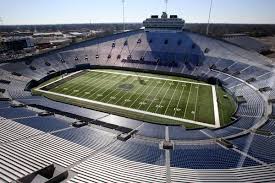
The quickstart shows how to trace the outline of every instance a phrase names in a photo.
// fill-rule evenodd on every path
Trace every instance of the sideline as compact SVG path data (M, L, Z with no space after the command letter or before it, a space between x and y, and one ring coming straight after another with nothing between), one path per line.
M158 117L174 120L197 125L204 126L212 128L216 128L216 123L215 125L191 120L185 119L169 116L164 115L160 114L153 113L151 112L134 109L126 107L110 104L97 101L86 99L78 97L71 96L63 94L53 92L41 90L42 89L35 89L40 92L54 95L68 98L73 99L90 103L106 106L120 109L127 110L133 112L139 113L141 114L145 114Z

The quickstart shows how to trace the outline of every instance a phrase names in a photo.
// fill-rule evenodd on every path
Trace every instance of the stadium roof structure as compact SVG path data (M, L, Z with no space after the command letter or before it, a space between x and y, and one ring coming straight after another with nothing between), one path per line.
M80 43L32 58L7 62L0 65L0 117L0 182L10 182L14 181L27 182L65 181L70 182L275 182L275 139L274 102L274 65L265 57L255 52L246 50L226 41L194 33L184 30L180 32L136 30L112 35ZM143 75L158 74L165 78L174 76L198 80L202 82L211 79L219 82L226 92L239 100L238 107L231 123L219 128L204 128L189 129L184 125L174 125L149 123L139 119L123 117L114 113L108 113L103 110L94 110L73 105L67 100L61 101L57 98L45 97L37 95L31 90L41 84L53 82L55 78L66 80L71 75L90 70L111 69L123 72L133 72L142 77ZM105 80L101 84L109 81L116 80L112 77ZM124 89L132 89L128 85L124 85ZM88 82L93 77L88 77L84 82ZM71 92L79 92L80 88ZM54 87L59 87L58 81ZM100 78L105 77L101 73ZM90 75L81 75L85 77Z

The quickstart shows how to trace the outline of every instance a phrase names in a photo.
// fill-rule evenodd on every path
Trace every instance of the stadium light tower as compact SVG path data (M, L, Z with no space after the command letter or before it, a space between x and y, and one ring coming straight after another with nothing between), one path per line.
M122 0L123 8L123 30L125 33L125 0Z
M165 11L167 14L168 1L169 0L165 0Z
M212 10L213 0L211 0L210 5L209 14L208 18L208 22L206 30L206 35L210 34L209 33L209 29L210 23L211 14Z

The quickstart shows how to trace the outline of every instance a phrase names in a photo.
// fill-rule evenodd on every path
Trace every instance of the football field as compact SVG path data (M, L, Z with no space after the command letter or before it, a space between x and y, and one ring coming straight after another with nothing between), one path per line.
M57 80L49 83L37 89L38 91L55 100L73 104L109 113L115 114L140 120L164 124L185 124L185 123L209 127L220 127L218 103L215 86L193 80L178 77L150 74L113 70L87 70L71 74Z

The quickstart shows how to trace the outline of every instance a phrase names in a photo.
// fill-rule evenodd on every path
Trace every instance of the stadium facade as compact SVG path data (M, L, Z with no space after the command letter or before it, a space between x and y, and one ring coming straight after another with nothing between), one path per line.
M66 180L70 182L275 182L275 123L273 119L274 113L274 65L265 57L255 52L247 50L229 42L202 35L183 29L184 21L174 16L169 17L165 14L160 18L155 16L145 21L145 29L120 33L80 43L36 57L1 64L0 69L1 74L0 129L0 182L8 182L17 181L26 182L37 181L41 182ZM233 95L238 103L238 108L234 115L230 124L219 128L210 128L188 129L183 126L173 126L150 123L96 110L92 110L49 99L45 97L33 95L31 89L52 78L89 69L111 69L185 77L203 81L213 81L220 84L227 92ZM156 22L161 22L160 26L156 26Z

